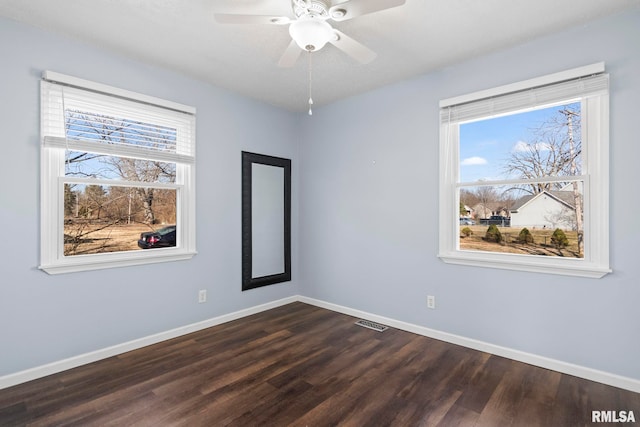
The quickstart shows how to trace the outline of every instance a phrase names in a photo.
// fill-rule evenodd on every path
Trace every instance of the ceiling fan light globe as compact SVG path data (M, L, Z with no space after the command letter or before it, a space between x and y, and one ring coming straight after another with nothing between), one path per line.
M289 31L292 38L301 49L309 51L316 51L321 49L329 40L333 39L334 35L333 29L325 20L310 18L308 19L300 19L290 24Z

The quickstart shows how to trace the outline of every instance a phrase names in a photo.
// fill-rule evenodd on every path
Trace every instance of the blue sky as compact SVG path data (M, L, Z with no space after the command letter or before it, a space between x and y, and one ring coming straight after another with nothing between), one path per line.
M530 130L552 116L557 115L563 106L555 106L522 113L463 124L460 127L460 182L474 182L480 180L494 180L507 179L502 170L502 166L509 157L511 153L523 144L533 142L533 136ZM570 104L574 108L579 108L579 103Z

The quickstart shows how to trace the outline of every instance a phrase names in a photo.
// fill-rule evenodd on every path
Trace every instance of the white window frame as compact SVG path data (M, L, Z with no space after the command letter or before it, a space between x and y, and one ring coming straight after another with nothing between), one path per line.
M604 73L604 63L598 63L521 82L440 101L440 123L439 256L445 263L595 278L599 278L611 272L609 265L609 102L608 75ZM581 99L583 175L576 177L584 181L584 258L569 258L511 254L494 252L459 250L459 185L468 183L459 183L459 124L472 120L483 119L553 104L563 101Z
M50 274L55 274L189 259L196 254L195 209L195 108L188 106L50 71L44 71L41 86L41 252L40 269ZM144 250L68 256L64 256L64 182L74 181L69 177L65 177L65 153L68 148L126 157L145 158L176 163L176 181L174 185L162 184L150 184L148 186L173 188L177 191L176 214L177 242L175 247ZM64 121L65 89L69 100L72 92L79 93L94 104L117 112L119 108L138 117L152 117L177 129L176 152L151 151L132 147L115 147L104 143L97 147L92 142L67 140ZM115 182L105 181L105 185L144 186L144 183L121 181Z

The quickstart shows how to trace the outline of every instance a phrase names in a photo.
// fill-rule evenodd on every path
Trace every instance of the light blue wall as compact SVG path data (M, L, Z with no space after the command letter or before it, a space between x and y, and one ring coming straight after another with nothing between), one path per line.
M92 48L0 18L0 125L5 161L0 171L0 223L3 227L0 263L0 376L70 357L291 295L300 294L435 329L640 380L640 298L637 218L640 202L633 178L640 150L636 142L640 92L640 10L552 36L314 110L313 117L288 113L178 75ZM605 60L612 79L611 104L611 261L615 273L598 280L445 265L436 257L438 236L438 100L591 63ZM198 255L191 261L54 276L38 271L39 243L39 75L44 68L191 105L198 108ZM240 150L249 150L293 159L293 282L241 293L240 288ZM197 289L209 289L209 303L197 304ZM426 309L427 294L437 296L437 310Z
M297 208L293 212L293 281L241 293L241 150L291 158L293 166L293 204L297 207L298 162L295 115L241 97L194 80L102 51L0 18L0 140L3 161L0 176L0 376L103 348L282 298L298 294L297 241ZM197 255L189 261L52 276L38 270L39 253L39 80L42 71L47 69L194 106L197 110ZM208 303L197 304L198 289L208 289Z
M640 151L638 119L640 96L640 9L631 13L607 19L529 43L343 101L314 111L313 119L306 121L305 136L301 151L301 275L302 294L314 298L506 347L633 378L640 379L640 279L638 216L640 201L636 176ZM614 273L600 280L447 265L438 259L438 100L594 63L604 60L611 77L611 263ZM437 310L426 308L426 295L436 295Z

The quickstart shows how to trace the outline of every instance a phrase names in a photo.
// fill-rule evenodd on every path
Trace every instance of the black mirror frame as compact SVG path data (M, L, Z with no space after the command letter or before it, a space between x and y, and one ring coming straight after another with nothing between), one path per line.
M291 280L291 160L277 157L242 151L242 287L243 291ZM252 167L254 163L284 168L284 243L284 272L266 276L252 277Z

